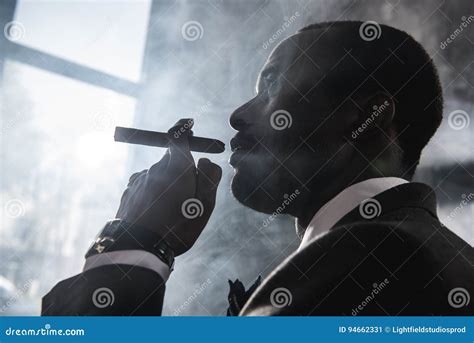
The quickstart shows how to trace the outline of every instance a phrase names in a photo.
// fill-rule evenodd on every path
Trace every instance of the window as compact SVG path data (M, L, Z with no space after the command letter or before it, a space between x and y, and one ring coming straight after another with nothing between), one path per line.
M100 71L136 82L140 79L142 60L145 43L150 5L151 1L41 1L23 0L18 2L14 19L23 25L24 33L18 43Z
M1 98L1 174L0 185L2 212L0 235L0 293L1 315L39 315L41 297L60 279L68 277L82 268L83 256L90 242L86 237L94 237L105 221L115 215L121 193L128 180L127 160L129 150L128 145L115 143L112 138L115 126L133 126L137 90L139 86L150 6L151 1L91 2L18 1L14 16L6 21L16 23L19 34L6 42L6 52L3 61L3 74Z

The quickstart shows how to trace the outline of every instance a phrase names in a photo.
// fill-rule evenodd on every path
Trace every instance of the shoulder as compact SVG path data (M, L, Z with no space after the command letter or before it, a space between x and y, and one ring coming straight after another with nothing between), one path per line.
M312 256L324 254L347 256L352 256L353 259L357 257L364 257L369 254L379 252L382 250L411 251L419 247L420 243L418 238L407 230L407 226L411 226L414 224L396 222L380 221L375 222L357 222L350 225L341 225L334 228L322 236L315 238L291 257L302 259Z
M379 223L357 223L353 225L335 228L323 236L312 241L305 247L296 252L284 261L265 281L258 291L250 300L243 313L261 315L275 314L288 315L338 315L351 313L352 307L366 297L366 293L372 289L374 285L384 287L389 284L394 285L399 289L401 285L397 274L403 266L404 260L409 260L410 256L416 245L409 236L404 233L398 233L396 228L389 224ZM284 292L291 300L291 304L282 308L273 305L272 301L279 292ZM373 310L372 315L384 315Z

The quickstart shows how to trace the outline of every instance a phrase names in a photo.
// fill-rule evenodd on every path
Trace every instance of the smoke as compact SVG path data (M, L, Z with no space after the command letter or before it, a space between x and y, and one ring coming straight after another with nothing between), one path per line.
M227 123L231 112L253 96L257 75L271 51L281 41L299 29L311 23L338 20L358 20L390 25L410 33L425 46L439 68L446 99L445 121L423 156L419 179L438 187L437 192L458 182L450 174L454 167L462 171L463 163L472 160L473 100L472 35L474 23L470 23L446 45L446 40L473 14L474 4L468 0L448 3L441 1L417 0L356 1L276 0L233 1L213 0L172 0L152 2L140 84L133 121L124 113L132 112L135 100L112 100L112 106L104 108L105 98L115 99L115 95L104 93L80 98L97 105L84 108L91 118L82 118L84 111L73 111L74 100L61 106L71 118L81 118L87 122L85 135L105 126L104 137L109 137L109 128L119 124L164 132L180 118L195 118L195 135L214 137L228 143L234 132ZM80 270L85 250L102 223L113 215L128 174L147 168L161 157L163 150L136 146L128 148L128 154L121 148L110 152L116 159L102 161L100 165L88 169L82 164L68 164L68 151L61 155L55 167L51 159L51 145L67 142L73 125L56 127L63 133L56 137L47 136L37 125L42 122L41 127L55 124L45 115L51 108L38 108L34 97L17 76L20 72L11 66L2 83L10 86L2 88L2 123L14 123L7 136L2 135L1 163L2 167L1 193L5 201L21 197L25 208L24 216L2 222L2 239L10 250L1 252L8 267L2 267L0 274L19 287L31 278L39 280L40 288L29 300L37 305L18 311L24 314L39 314L39 299L55 282ZM167 284L164 309L166 315L225 315L227 305L228 279L240 279L247 287L261 274L264 278L284 259L296 249L299 243L292 220L282 215L264 225L268 217L243 207L231 196L229 188L232 170L228 164L229 148L225 153L209 157L223 168L223 177L218 192L216 208L207 227L193 249L176 260L176 267ZM448 225L469 242L474 241L469 229L469 218L473 204L467 204ZM463 130L454 130L447 121L448 114L457 110L466 111L472 123ZM448 213L464 199L455 192L443 206L442 213ZM36 78L32 87L41 88L49 82L49 78ZM38 255L29 254L29 247L45 246L44 252ZM50 98L50 104L60 103L62 89L52 89L59 96ZM431 169L446 165L445 174L434 174ZM27 240L26 248L18 248L25 236ZM71 93L81 93L82 87L71 88ZM114 66L127 61L114 58ZM43 173L35 171L42 165L47 167ZM44 25L56 18L44 18ZM107 15L106 28L112 19ZM14 122L17 112L21 119ZM196 161L202 155L195 154ZM113 178L117 164L119 169Z

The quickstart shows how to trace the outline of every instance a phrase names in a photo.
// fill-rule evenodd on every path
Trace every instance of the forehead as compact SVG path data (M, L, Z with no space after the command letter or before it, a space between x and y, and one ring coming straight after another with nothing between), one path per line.
M297 70L307 73L323 73L329 71L343 55L344 49L340 47L337 30L329 30L321 28L322 29L309 30L292 35L280 43L273 51L267 60L264 68L271 68L276 70L281 73Z

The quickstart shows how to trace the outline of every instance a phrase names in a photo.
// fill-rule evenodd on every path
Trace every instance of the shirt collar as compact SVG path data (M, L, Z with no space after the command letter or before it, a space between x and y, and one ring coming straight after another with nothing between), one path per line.
M332 199L319 209L312 219L305 232L301 243L298 250L307 245L310 241L331 229L336 223L352 210L358 206L363 201L389 189L408 182L407 180L395 177L382 177L369 179L352 185L343 190Z

